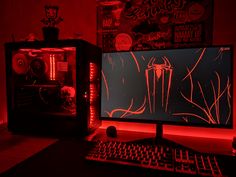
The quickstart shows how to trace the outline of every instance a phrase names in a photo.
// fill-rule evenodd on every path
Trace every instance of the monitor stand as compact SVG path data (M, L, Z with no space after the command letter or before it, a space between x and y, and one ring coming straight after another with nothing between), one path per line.
M183 146L173 141L163 137L163 125L161 124L156 124L156 128L155 137L141 139L133 141L134 142L142 143L147 144L154 144L152 145L164 144L173 146L177 147L178 146Z
M163 124L156 124L156 133L155 137L156 141L161 140L159 139L163 139Z

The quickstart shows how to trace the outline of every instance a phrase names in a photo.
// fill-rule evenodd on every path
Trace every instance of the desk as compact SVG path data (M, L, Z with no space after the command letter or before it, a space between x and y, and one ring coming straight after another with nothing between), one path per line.
M184 136L176 135L164 134L163 136L164 138L184 146L200 152L214 153L215 154L231 156L232 154L232 141L228 139L205 138L201 137L196 137ZM95 141L99 139L106 140L130 141L133 141L141 139L150 138L154 138L155 134L154 133L150 133L138 132L121 130L117 130L117 138L110 138L106 136L106 130L104 129L99 129L91 135L86 138L90 141L94 140Z
M91 142L86 141L82 138L73 137L75 138L63 138L59 140L42 151L38 153L21 163L11 169L2 175L4 177L124 177L128 176L129 177L133 176L138 177L144 177L148 176L152 177L163 176L176 176L175 174L167 173L161 171L157 171L143 170L138 168L125 166L104 164L88 162L84 160L84 157L87 153L91 146ZM130 140L134 140L141 137L149 137L150 134L131 132L125 132L118 132L118 136L117 140L122 140L126 141ZM220 156L220 160L222 161L227 172L230 176L236 176L232 170L236 164L235 158L228 156ZM86 138L89 140L102 139L108 139L105 135L105 130L100 130ZM177 137L171 136L176 142ZM180 137L178 138L184 142L187 142ZM194 142L192 146L199 143ZM170 135L167 136L170 138Z

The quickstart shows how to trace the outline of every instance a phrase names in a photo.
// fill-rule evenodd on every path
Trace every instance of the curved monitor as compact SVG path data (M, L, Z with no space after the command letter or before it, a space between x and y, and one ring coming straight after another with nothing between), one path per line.
M103 53L102 62L101 97L101 120L108 120L152 123L163 124L171 124L195 126L232 128L233 124L233 108L232 104L233 76L232 67L233 65L232 46L209 46L211 47L200 48L168 49L144 51L134 51Z

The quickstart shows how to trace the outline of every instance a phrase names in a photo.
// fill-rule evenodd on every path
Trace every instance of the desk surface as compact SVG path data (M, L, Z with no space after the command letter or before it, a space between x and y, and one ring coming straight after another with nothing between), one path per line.
M176 135L164 134L163 137L176 143L192 149L201 152L213 153L215 154L232 156L232 141L228 139L205 138L199 137L182 136ZM131 131L117 130L117 138L111 138L106 136L106 130L104 129L99 129L87 138L89 141L101 139L104 140L110 140L127 141L131 141L148 138L154 138L156 134L152 133L136 132Z
M5 177L47 177L58 177L65 176L72 177L76 176L89 177L100 176L105 177L107 176L111 177L133 176L138 177L151 176L149 177L166 176L174 175L173 174L162 172L164 171L156 171L144 170L137 168L117 165L113 165L100 163L94 163L85 161L84 158L91 146L91 142L85 140L81 138L62 138L42 151L38 153L21 163L17 165L8 171L1 175ZM114 140L118 140L127 141L134 140L142 138L149 138L152 134L121 131L118 131L118 137ZM227 173L230 176L236 176L236 173L232 172L236 161L232 156L220 156L220 160L223 162L226 167ZM187 145L193 148L201 148L200 141L194 141L191 137L188 141L187 139L170 135L166 135L165 137L171 140L176 141L183 144L183 143L187 144L187 141L191 142L193 141L194 143ZM105 136L105 130L100 130L88 137L87 136L88 140L104 139L112 139ZM206 140L202 140L202 145L212 144L202 149L206 149L208 148L215 147L215 145ZM221 144L227 143L222 140L223 143ZM221 140L217 142L221 142Z

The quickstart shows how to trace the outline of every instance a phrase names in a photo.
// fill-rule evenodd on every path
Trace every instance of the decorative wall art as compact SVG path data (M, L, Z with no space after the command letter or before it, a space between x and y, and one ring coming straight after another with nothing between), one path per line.
M139 50L144 50L166 48L189 47L203 45L209 45L212 43L213 31L213 0L109 0L97 0L97 19L98 23L97 28L97 44L102 48L104 52L116 51Z

